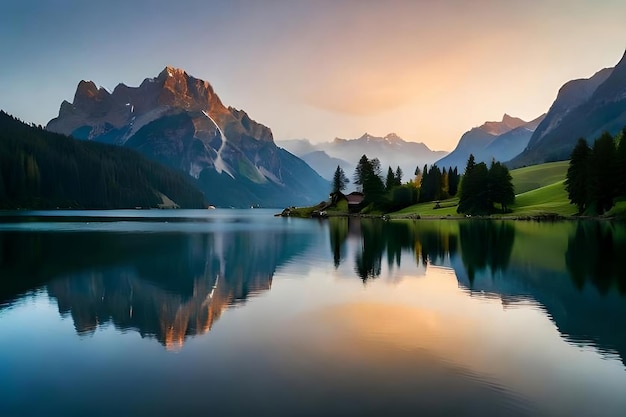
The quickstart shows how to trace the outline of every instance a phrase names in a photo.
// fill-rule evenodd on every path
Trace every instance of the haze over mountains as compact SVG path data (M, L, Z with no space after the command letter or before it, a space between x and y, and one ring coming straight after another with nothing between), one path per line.
M388 166L395 170L399 165L404 174L404 181L412 178L416 167L422 168L425 164L431 165L438 159L447 154L445 151L434 151L424 144L419 142L410 142L404 140L393 132L383 137L377 137L366 133L359 138L355 139L346 139L336 138L330 142L314 144L305 139L295 140L277 141L278 145L283 147L301 158L311 165L319 173L326 178L331 178L337 165L341 166L351 179L355 167L362 155L366 155L370 158L378 158L381 163L381 169L385 174Z
M486 122L482 125L474 128L462 135L457 146L450 154L435 163L441 168L455 166L462 172L470 153L474 155L477 162L489 163L493 159L506 163L512 167L517 167L567 159L579 138L584 137L590 145L605 131L615 135L626 126L626 53L615 67L602 69L588 79L577 79L568 82L561 87L556 98L548 112L529 122L505 114L500 122Z
M62 102L58 117L48 122L47 129L82 139L108 143L135 149L152 159L181 170L197 180L197 184L205 194L208 202L217 206L249 207L255 205L277 207L294 204L310 204L318 202L328 195L329 184L302 161L275 145L271 129L252 120L244 111L224 106L210 84L188 75L184 70L167 67L156 77L145 79L138 88L119 84L111 93L89 81L82 81L78 84L73 103Z
M149 158L185 173L204 194L206 202L217 206L230 207L312 205L326 198L330 189L329 182L338 164L350 178L361 155L380 159L383 175L388 166L402 168L405 181L412 178L415 168L436 163L440 168L457 167L461 173L471 152L478 162L502 161L513 167L567 159L578 138L585 137L590 144L605 130L614 135L626 126L626 53L615 67L601 70L588 79L573 80L562 86L554 102L546 114L528 122L505 114L500 121L489 121L466 132L452 153L434 151L422 143L408 142L392 133L380 138L367 133L356 139L339 139L315 145L305 139L278 142L278 147L269 128L251 119L244 111L225 106L207 81L196 79L180 69L166 67L156 78L146 78L137 88L119 84L111 93L88 80L79 83L72 103L65 101L61 104L59 115L47 124L48 130L84 140L99 142L136 150ZM116 178L124 174L106 172L101 177ZM109 194L107 204L116 204L114 199ZM50 195L47 201L57 201L57 196Z
M448 155L435 163L441 168L456 167L462 174L470 154L474 155L476 162L484 162L488 164L494 159L498 161L508 161L524 150L537 126L543 120L544 114L529 122L504 114L502 121L489 121L480 126L471 129L462 136L456 148Z

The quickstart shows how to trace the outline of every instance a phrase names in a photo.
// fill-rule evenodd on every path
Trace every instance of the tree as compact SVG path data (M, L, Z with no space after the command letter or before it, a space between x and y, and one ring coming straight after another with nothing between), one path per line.
M457 167L454 167L453 171L452 169L448 170L448 194L451 196L455 196L457 193L460 180L460 176L458 173Z
M476 165L475 160L475 158L473 154L470 154L467 162L464 174L465 175L471 174Z
M362 189L366 173L365 172L366 167L369 166L371 167L369 160L364 153L360 159L355 169L354 177L353 178L354 184L360 185Z
M334 174L332 184L332 192L333 194L344 190L349 182L349 180L346 176L343 170L339 165Z
M626 196L626 127L622 130L619 143L617 148L615 166L616 164L616 170L615 174L617 179L616 187L616 191L617 195L622 197Z
M360 160L355 170L354 180L355 184L361 185L362 190L365 195L365 200L369 202L378 202L384 192L385 187L383 182L379 175L380 171L380 164L379 160L375 158L371 160L368 159L366 155L363 155Z
M396 185L399 186L402 184L403 171L402 170L400 167L401 166L397 166L395 174Z
M444 168L441 174L441 181L440 185L441 193L441 198L448 198L449 194L449 176L447 171L445 167Z
M571 204L575 204L578 208L578 213L583 213L589 200L589 189L588 176L590 155L591 151L584 138L580 138L577 143L571 154L568 170L566 175L565 188L568 193L568 197Z
M414 174L415 175L414 182L419 186L421 183L422 176L422 172L419 167L420 166L417 166Z
M507 167L503 165L499 162L493 161L489 171L489 184L488 188L490 195L490 200L494 203L500 203L502 211L504 214L508 209L508 205L514 203L515 197L514 188L512 182L512 177Z
M459 194L459 203L457 209L457 213L478 214L482 214L489 213L493 207L493 202L488 188L489 176L489 171L485 163L476 164L473 154L469 156L465 172L465 174L462 179Z
M396 178L393 171L391 167L389 165L388 170L385 185L385 189L388 191L392 189L396 184Z
M420 201L431 201L436 200L441 198L441 171L436 165L432 165L429 171L425 165L424 169L420 189Z
M591 204L594 204L598 214L602 214L613 206L613 200L616 195L615 191L616 187L616 179L614 175L616 155L615 144L613 137L605 131L594 143L591 154L589 168L589 178L590 184L589 195Z
M515 198L514 189L511 176L508 168L499 162L493 160L489 170L484 162L476 164L472 155L469 156L465 173L463 177L459 193L459 204L456 212L471 214L487 214L492 212L494 203L500 204L502 212L506 212L509 205L513 203ZM449 175L454 176L453 171L449 171Z

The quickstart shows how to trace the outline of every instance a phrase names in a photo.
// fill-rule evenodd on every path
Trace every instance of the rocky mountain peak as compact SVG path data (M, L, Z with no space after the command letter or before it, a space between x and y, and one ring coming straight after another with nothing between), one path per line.
M302 161L275 146L271 130L250 118L245 111L224 106L209 82L195 78L181 69L167 66L155 78L147 78L136 88L119 83L111 94L90 81L81 81L78 85L73 103L63 102L58 116L47 123L48 130L73 136L79 139L92 140L136 149L148 157L185 172L199 182L211 203L227 206L261 204L284 205L298 201L312 203L327 195L327 183Z
M494 136L498 136L523 125L527 123L519 118L513 117L505 113L501 121L489 121L484 123L479 129Z
M393 132L392 132L388 134L383 138L388 142L391 143L398 143L403 142L403 139Z
M185 70L171 66L166 66L160 74L159 74L158 78L164 77L188 77L188 75Z
M74 99L74 103L78 103L90 101L101 101L107 98L110 94L107 90L102 87L98 88L94 82L86 80L81 80L78 85L75 94Z

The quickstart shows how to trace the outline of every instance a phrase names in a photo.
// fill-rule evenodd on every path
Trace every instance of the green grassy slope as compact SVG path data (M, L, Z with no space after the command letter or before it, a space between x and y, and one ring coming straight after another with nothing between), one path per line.
M564 179L552 184L517 195L515 202L511 207L513 211L512 215L536 215L548 213L552 213L567 216L576 214L577 210L575 206L570 204L564 186Z
M565 178L568 169L569 161L561 161L531 166L512 170L511 173L516 194L520 194L552 184L561 181Z
M564 186L564 181L568 167L569 161L561 161L516 169L511 171L516 194L516 202L511 206L512 212L505 216L533 216L545 214L556 214L565 216L574 215L577 211L575 206L570 204ZM441 202L442 209L433 209L435 202L422 203L411 206L392 214L400 216L417 215L427 218L434 217L461 216L456 213L456 204L459 199L449 199Z
M434 217L461 216L456 211L458 202L458 198L452 198L454 199L444 200L439 203L441 208L435 209L435 202L430 202L420 203L405 208L392 214L393 215L403 216L412 215L418 215L423 218Z

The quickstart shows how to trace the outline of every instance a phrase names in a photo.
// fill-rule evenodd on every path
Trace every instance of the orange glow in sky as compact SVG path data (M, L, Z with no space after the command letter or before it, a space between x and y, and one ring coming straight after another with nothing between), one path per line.
M530 121L548 110L560 87L571 79L590 77L602 68L615 65L624 53L626 1L553 0L520 2L493 0L471 1L326 1L247 0L229 1L182 0L178 2L155 1L65 2L60 5L42 1L9 0L0 18L0 53L7 64L0 67L0 108L26 121L44 124L57 115L61 100L71 101L78 81L86 78L111 90L120 82L136 87L146 77L154 77L167 65L186 69L189 74L210 82L225 104L246 110L252 118L272 128L276 140L306 138L314 142L329 141L336 137L355 138L367 132L381 137L393 131L406 140L424 142L434 150L452 150L463 132L488 120L500 120L504 112ZM93 17L110 24L93 26Z

